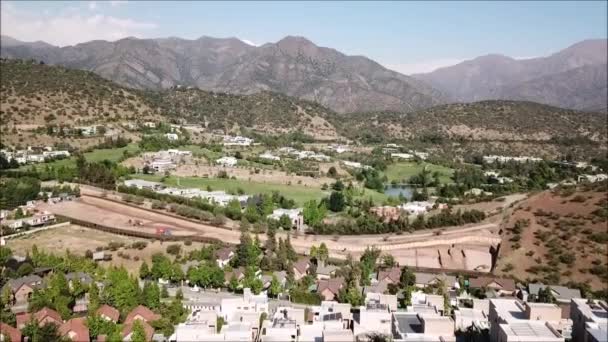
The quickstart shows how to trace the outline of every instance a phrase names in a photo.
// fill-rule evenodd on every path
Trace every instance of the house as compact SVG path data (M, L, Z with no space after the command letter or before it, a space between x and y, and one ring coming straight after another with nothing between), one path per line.
M359 307L359 316L354 316L353 331L355 338L360 339L371 333L390 337L392 334L392 316L391 312L386 305L380 305L375 303L371 303L367 305Z
M407 153L391 153L391 158L401 159L406 160L410 160L414 158L414 155Z
M165 136L169 141L177 141L179 138L179 136L175 133L166 133Z
M516 299L490 299L489 315L490 329L490 339L493 341L503 342L514 341L534 341L561 342L566 341L559 330L569 330L568 324L567 320L562 321L562 310L557 304L537 303L523 303ZM535 336L541 339L531 339Z
M388 290L388 283L384 280L380 282L376 281L371 284L373 285L365 286L363 290L363 294L365 295L368 293L386 293Z
M96 134L97 134L97 126L81 126L75 128L84 136L92 136Z
M317 280L322 280L329 279L334 276L336 271L339 267L332 265L326 265L323 263L319 265L318 265L316 270Z
M55 324L59 327L63 322L61 316L58 312L47 307L44 308L33 314L33 319L38 322L39 326L43 326L50 323Z
M298 231L302 231L304 227L304 221L302 213L303 209L302 208L292 209L287 209L279 208L272 211L274 212L266 217L279 221L278 220L284 215L290 219L292 223L292 227L296 228Z
M142 320L148 322L154 321L163 317L155 313L148 308L142 305L139 305L128 314L125 320L124 324L129 324L136 320Z
M86 285L86 286L90 285L93 281L92 277L88 274L84 272L70 272L65 275L65 277L68 282L68 283L71 290L73 286L73 284L77 279L82 285Z
M506 156L490 155L488 156L483 156L483 159L484 163L490 163L499 162L503 163L512 161L520 163L525 162L539 162L543 160L540 158L532 157L528 156L514 157Z
M222 298L220 306L221 307L220 312L225 321L231 321L236 316L243 312L252 312L260 314L264 312L268 314L268 298L264 292L258 295L253 295L248 287L243 290L243 296L241 297Z
M454 288L458 286L458 282L456 277L443 274L439 274L419 272L414 272L416 280L415 285L420 288L423 288L431 286L436 286L442 283L449 289Z
M176 165L172 160L168 159L156 159L147 164L149 168L150 168L155 172L164 172L170 170L176 169Z
M391 311L396 311L398 308L398 303L397 296L388 294L367 292L365 298L365 305L375 304L377 306L385 306Z
M454 334L454 321L449 317L430 312L405 311L392 312L393 328L393 337L395 341L401 341L405 342L416 341L436 341L447 342L456 341Z
M275 276L282 287L286 287L285 286L287 282L287 272L285 271L274 271L273 274L273 276Z
M586 182L591 183L600 182L608 179L608 175L606 174L598 174L594 175L584 174L578 176L578 182Z
M122 183L127 187L135 187L138 189L144 189L156 191L164 188L164 185L161 183L137 179L129 179L131 180L126 180Z
M59 328L59 335L65 338L68 338L73 341L89 341L90 339L89 329L86 324L86 317L80 317L78 318L73 318L69 320L62 324Z
M370 213L371 213L382 219L386 222L396 221L401 216L402 212L402 210L397 207L391 206L378 206L370 208Z
M13 300L15 304L23 303L27 303L29 299L35 290L43 288L44 286L42 278L36 275L27 276L15 279L9 279L5 287L9 287L13 295Z
M156 128L156 123L154 122L144 122L143 125L144 127L149 128Z
M262 159L274 161L280 161L281 158L279 156L275 156L273 155L268 151L267 151L262 154L259 155L259 158Z
M100 307L99 308L96 312L99 316L107 320L112 322L117 323L120 317L120 312L116 309L106 304L105 304Z
M214 311L196 310L190 314L185 323L181 323L176 326L174 334L168 339L171 341L181 342L202 341L223 341L225 337L217 333L217 315Z
M327 301L331 301L335 299L338 295L340 290L345 286L345 282L343 277L334 278L323 280L317 280L317 288L316 292L321 296L323 300Z
M383 281L387 283L388 284L398 284L400 281L401 272L401 268L399 267L392 267L392 268L385 270L379 270L378 275L377 279L379 283Z
M567 287L556 285L545 285L541 283L530 283L528 286L528 293L538 298L539 291L548 288L551 290L551 293L558 303L565 304L570 304L573 298L583 298L579 289L572 289Z
M234 157L225 156L216 160L216 164L226 167L233 167L237 165L237 159Z
M294 279L297 281L304 277L304 276L308 275L308 269L311 267L309 259L303 258L294 263L293 265Z
M469 289L479 289L494 290L498 294L502 296L513 296L516 290L515 281L511 279L505 278L479 277L469 279Z
M4 335L8 336L9 340L12 342L21 342L22 340L22 334L20 330L13 327L3 322L0 322L0 341L4 342Z
M241 136L224 136L223 141L223 145L226 146L249 146L253 143L253 139Z
M75 302L73 307L72 310L75 314L80 314L85 313L88 311L88 307L90 303L89 297L89 293L85 293L84 295L79 298L75 299Z
M222 268L229 264L230 260L233 258L235 254L232 248L227 247L223 247L215 252L216 262L219 267Z
M414 202L409 202L398 206L399 209L405 212L410 215L419 215L427 213L428 211L432 209L434 204L428 201L412 201Z
M135 323L136 322L132 322L128 323L125 323L122 330L123 341L131 341L131 339ZM154 334L154 328L149 324L145 321L139 321L139 322L143 327L145 334L145 340L148 341L152 341L152 338Z
M572 321L572 341L598 342L600 341L604 342L607 340L608 322L608 305L605 301L597 300L588 300L580 298L574 298L571 302L570 317Z

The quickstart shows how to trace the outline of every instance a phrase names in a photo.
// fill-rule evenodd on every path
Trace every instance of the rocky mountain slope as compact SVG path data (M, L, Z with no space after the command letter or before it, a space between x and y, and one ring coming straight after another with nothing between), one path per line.
M46 63L59 65L91 71L125 86L141 89L164 89L179 85L197 87L201 89L242 94L250 94L262 91L273 91L317 102L339 112L383 110L410 111L430 107L446 100L441 93L420 81L387 69L367 58L360 56L348 56L330 48L319 47L305 38L289 36L275 43L269 43L259 47L250 46L235 38L221 39L205 37L195 40L188 40L176 38L158 39L144 39L126 38L114 42L93 41L63 48L20 42L9 38L11 44L2 44L1 57L42 60Z
M607 94L606 89L607 82L606 71L608 48L606 39L582 41L547 57L520 60L500 55L487 55L452 66L439 69L430 73L414 75L413 76L430 84L457 101L466 102L494 99L528 100L562 107L583 110L606 111Z

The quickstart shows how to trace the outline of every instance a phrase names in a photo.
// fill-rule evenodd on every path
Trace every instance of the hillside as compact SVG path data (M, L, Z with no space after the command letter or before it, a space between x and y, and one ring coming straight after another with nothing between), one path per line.
M526 59L518 59L496 54L483 56L451 66L438 69L430 73L413 75L415 77L432 85L456 101L466 102L495 99L526 100L567 108L582 110L595 110L606 111L607 94L606 87L607 39L598 39L579 42L550 56Z
M608 278L607 240L606 224L608 205L606 201L606 183L572 189L560 189L553 191L547 191L534 195L518 205L509 220L508 227L503 233L503 240L496 270L499 274L512 275L522 280L538 280L547 284L565 284L571 281L581 284L586 284L595 290L605 289Z
M0 52L3 57L42 60L46 63L92 71L125 86L140 89L166 89L177 85L197 87L206 90L244 94L271 91L317 102L338 112L381 110L410 111L428 107L441 103L444 99L441 93L420 81L387 69L370 59L360 56L348 56L333 49L318 46L304 38L288 36L278 42L256 47L246 44L235 38L222 39L207 37L191 40L177 38L155 39L126 38L114 42L92 41L62 48L21 42L12 39L9 44L3 45Z

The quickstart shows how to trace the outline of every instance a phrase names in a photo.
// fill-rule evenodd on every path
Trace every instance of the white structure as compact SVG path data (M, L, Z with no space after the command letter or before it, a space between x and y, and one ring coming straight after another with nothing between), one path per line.
M280 161L281 158L279 156L275 156L273 155L268 151L267 151L262 154L259 155L259 158L262 159L270 160L275 161Z
M414 158L414 156L413 154L405 153L391 153L391 158L401 159L406 160L410 160Z
M64 150L59 150L57 151L44 151L43 153L43 157L46 159L60 157L69 157L70 155L70 153L68 151Z
M216 163L219 165L226 167L233 167L237 165L237 159L234 157L226 156L228 157L223 157L216 160Z
M186 322L178 324L175 328L175 333L168 339L171 341L181 342L202 341L219 341L224 340L224 336L218 333L217 332L217 314L213 311L194 310L188 318Z
M594 175L582 174L584 175L579 175L578 180L580 182L587 182L591 183L600 182L608 179L608 175L606 174L598 174Z
M172 160L168 159L157 159L147 164L154 172L164 172L170 170L176 169L176 165Z
M173 133L166 133L165 136L169 141L176 141L180 138L179 137L177 134Z
M418 215L427 213L428 211L432 209L434 204L428 201L415 201L413 202L409 202L398 206L399 209L405 211L407 214L412 215Z
M371 333L373 333L388 336L392 336L392 316L391 312L386 305L372 303L360 307L360 313L357 320L355 319L353 327L353 333L356 338L363 337Z
M520 341L531 341L561 342L566 341L561 332L569 334L571 327L571 321L561 319L561 308L555 304L539 303L523 303L514 299L491 299L489 311L490 333L490 340L499 342Z
M364 165L358 162L346 161L342 161L343 165L350 168L359 169L361 168L366 169L371 169L372 167L368 165Z
M96 134L97 134L97 126L81 126L75 128L81 132L83 136L92 136Z
M598 342L603 342L608 341L608 304L604 301L580 299L576 298L571 300L570 312L570 316L573 323L572 332L572 341Z
M154 122L144 122L143 125L144 127L151 128L156 128L156 123Z
M398 301L396 295L384 294L380 293L368 292L366 294L365 303L366 305L385 306L387 307L389 311L396 311L398 308Z
M243 291L243 297L235 298L221 298L221 315L225 321L232 321L234 317L243 312L252 312L260 314L264 312L268 313L268 296L264 293L257 295L252 294L249 288L245 288Z
M153 191L159 190L164 188L164 185L162 183L154 182L138 179L129 179L131 180L126 180L122 183L128 187L136 187L136 188L141 190L142 189L155 190Z
M268 215L267 218L274 219L278 221L283 215L287 216L291 220L293 227L300 231L304 229L304 224L302 212L303 210L302 208L290 209L284 209L281 208L273 210L272 214Z
M424 160L428 159L429 155L430 154L426 152L422 152L414 151L411 153L416 157L422 160Z
M249 146L253 143L253 139L241 136L230 136L226 135L223 139L223 145L226 146Z
M350 150L347 146L343 145L331 145L330 144L329 149L339 154L344 153Z
M441 316L435 313L421 312L408 312L398 311L393 314L393 321L394 341L412 342L416 341L443 342L451 342L456 340L454 334L454 323L450 317L445 316Z
M518 162L539 162L543 160L541 158L526 156L514 157L506 156L491 155L487 156L484 156L482 160L486 163L502 162L502 163L511 161Z

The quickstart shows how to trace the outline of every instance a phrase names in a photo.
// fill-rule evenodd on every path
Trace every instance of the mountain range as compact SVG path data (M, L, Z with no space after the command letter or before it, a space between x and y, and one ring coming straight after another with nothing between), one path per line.
M91 71L125 86L138 89L164 89L178 86L199 88L205 90L238 94L250 94L266 91L276 92L319 103L339 113L377 111L411 112L441 104L456 102L469 102L492 99L525 100L585 111L607 111L606 39L583 41L547 57L520 60L500 55L488 55L428 73L408 76L390 70L364 56L348 56L334 49L318 46L303 37L288 36L275 43L269 43L256 47L235 38L220 38L204 37L194 40L175 38L147 39L127 38L115 41L93 41L65 47L58 47L42 42L26 43L2 35L0 53L2 57L40 60L46 63Z

